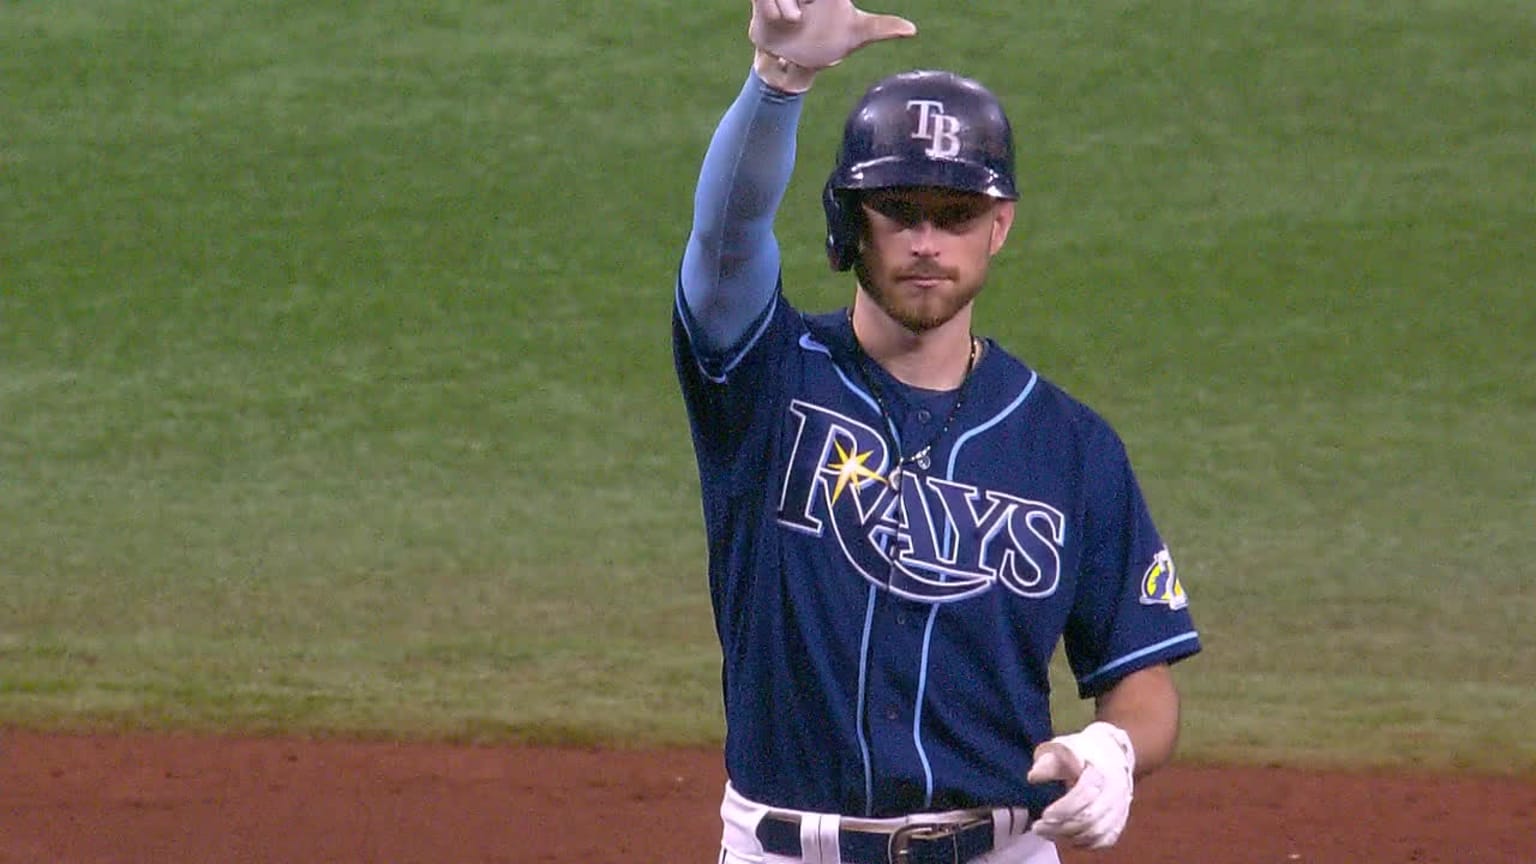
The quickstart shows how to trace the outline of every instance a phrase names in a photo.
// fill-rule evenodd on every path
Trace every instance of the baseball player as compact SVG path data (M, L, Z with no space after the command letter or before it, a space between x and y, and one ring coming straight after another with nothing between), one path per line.
M910 21L858 11L848 0L754 0L749 33L756 55L744 86L716 129L705 154L675 297L673 348L699 469L713 607L722 653L726 739L721 862L839 864L1057 863L1057 842L1100 848L1115 843L1127 821L1135 781L1172 757L1180 704L1169 666L1201 649L1183 591L1117 435L1104 420L993 341L973 333L973 303L1013 223L1017 193L1011 127L996 97L976 81L940 70L906 72L875 83L852 109L823 195L830 265L855 276L850 306L820 315L797 311L783 292L773 218L791 177L802 105L817 76L866 44L916 34ZM1049 710L1049 662L1062 641L1081 697L1095 699L1095 720L1079 731L1056 735Z

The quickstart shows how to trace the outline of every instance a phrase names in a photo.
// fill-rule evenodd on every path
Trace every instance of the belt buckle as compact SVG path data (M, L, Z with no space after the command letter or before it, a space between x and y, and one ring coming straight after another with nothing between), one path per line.
M888 858L891 864L910 864L911 858L910 846L913 840L926 841L952 838L967 825L959 823L953 824L918 824L901 826L891 833L888 843ZM951 840L952 864L961 864L958 843Z

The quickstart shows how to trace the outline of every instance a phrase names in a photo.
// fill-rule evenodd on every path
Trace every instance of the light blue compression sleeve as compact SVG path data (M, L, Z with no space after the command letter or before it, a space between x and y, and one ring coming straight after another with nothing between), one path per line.
M801 94L787 94L769 87L753 71L718 126L704 157L695 197L694 219L680 269L680 291L696 326L692 333L702 350L720 351L736 345L773 299L779 278L780 251L771 227L774 216L788 186L794 164L796 135L803 101Z

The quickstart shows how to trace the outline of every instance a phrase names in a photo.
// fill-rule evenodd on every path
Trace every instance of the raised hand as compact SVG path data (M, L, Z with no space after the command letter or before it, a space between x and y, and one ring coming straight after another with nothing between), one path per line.
M851 0L752 0L752 16L748 35L755 46L765 52L809 70L817 70L835 65L854 52L874 42L914 36L918 30L912 22L898 16L868 13L854 7Z

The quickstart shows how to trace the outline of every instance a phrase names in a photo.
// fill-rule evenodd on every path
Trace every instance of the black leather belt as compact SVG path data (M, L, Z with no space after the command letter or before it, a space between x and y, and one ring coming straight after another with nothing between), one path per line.
M994 825L991 816L981 816L968 822L911 824L889 829L841 827L838 840L842 864L963 864L994 849ZM760 821L756 834L765 852L776 855L804 858L800 834L800 816L792 814L770 813Z

